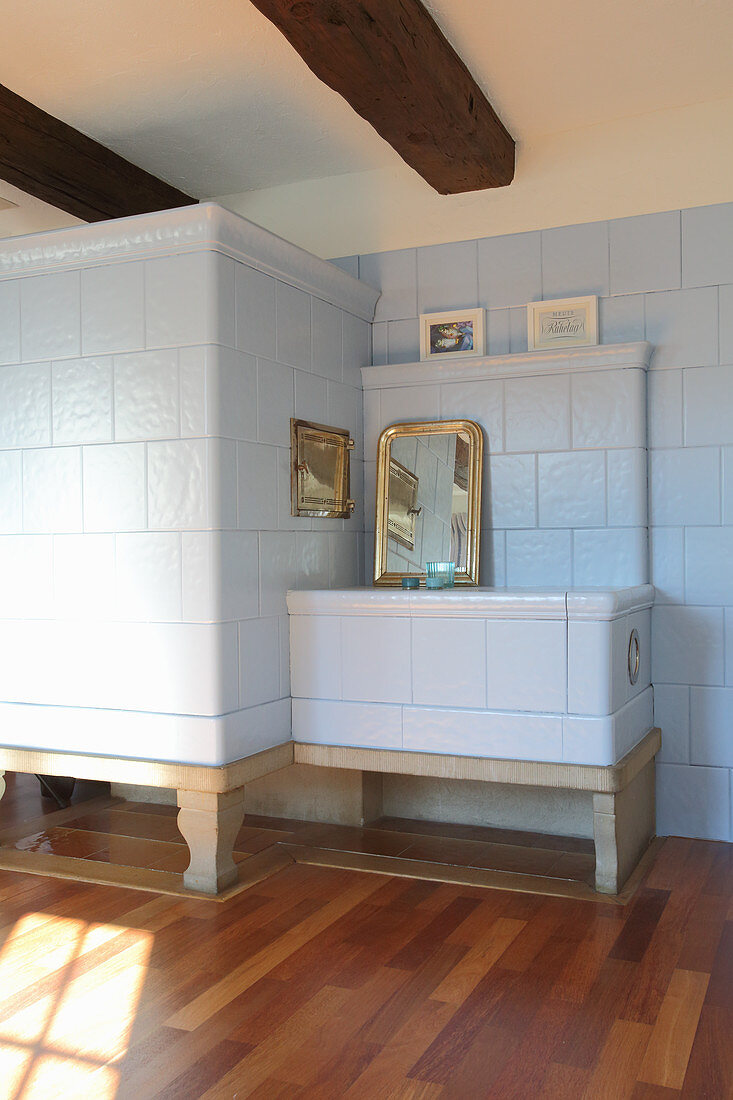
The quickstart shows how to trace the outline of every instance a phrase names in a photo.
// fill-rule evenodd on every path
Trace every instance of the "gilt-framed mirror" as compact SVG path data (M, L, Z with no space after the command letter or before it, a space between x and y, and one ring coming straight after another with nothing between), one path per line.
M472 420L398 423L387 428L380 435L378 444L374 568L373 582L378 586L400 586L404 576L417 576L424 585L427 561L454 561L456 585L477 585L479 580L479 561L483 440L481 428Z

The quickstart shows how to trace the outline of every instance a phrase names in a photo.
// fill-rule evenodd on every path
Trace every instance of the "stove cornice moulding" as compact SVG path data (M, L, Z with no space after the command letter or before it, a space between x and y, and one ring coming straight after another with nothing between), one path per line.
M0 243L0 280L58 271L196 252L218 252L330 303L368 322L372 322L379 291L354 278L333 264L320 258L214 203L204 203L177 209L6 239Z
M383 389L408 386L430 385L452 382L503 379L541 375L623 369L648 370L653 348L649 342L600 345L588 348L545 350L497 356L479 356L453 361L445 359L404 364L376 366L362 368L362 381L364 389Z

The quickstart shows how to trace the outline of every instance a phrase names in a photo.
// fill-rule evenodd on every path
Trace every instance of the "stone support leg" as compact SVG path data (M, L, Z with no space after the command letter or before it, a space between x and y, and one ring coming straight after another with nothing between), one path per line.
M188 868L184 874L184 885L190 889L216 895L237 881L237 867L233 859L233 845L244 817L244 788L239 788L224 794L205 794L200 792L178 790L178 826L188 845L191 857Z
M6 784L4 778L5 773L4 770L0 770L0 801L5 793L6 788Z
M653 758L624 790L614 794L596 793L593 798L594 835L596 859L595 887L600 893L618 894L635 868L655 834L655 769Z

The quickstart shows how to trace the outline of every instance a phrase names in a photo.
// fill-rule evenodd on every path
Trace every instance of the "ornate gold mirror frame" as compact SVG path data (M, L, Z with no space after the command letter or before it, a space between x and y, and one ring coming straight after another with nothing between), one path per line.
M455 585L476 585L479 581L479 561L483 439L480 425L470 420L398 423L381 432L378 443L374 567L373 583L378 586L400 586L404 576L417 576L424 585L426 560L452 560L456 563Z

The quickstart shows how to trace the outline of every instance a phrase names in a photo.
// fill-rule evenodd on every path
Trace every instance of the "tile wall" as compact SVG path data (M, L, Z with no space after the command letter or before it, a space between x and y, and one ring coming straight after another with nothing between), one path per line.
M295 519L290 516L289 423L291 415L348 428L356 440L354 477L361 481L362 405L359 369L370 357L369 323L309 294L213 250L0 280L0 701L39 705L37 726L5 710L5 741L43 745L47 707L106 707L93 730L87 723L46 722L78 742L48 746L216 764L291 737L286 589L358 583L363 555L363 512L346 521ZM150 712L159 723L132 719L121 733L111 711Z
M657 588L654 639L655 714L665 738L658 766L658 832L732 840L733 756L733 203L597 223L343 259L337 263L382 290L373 330L374 364L411 362L419 358L418 314L453 306L486 307L489 355L526 350L526 301L589 293L599 294L601 343L647 340L655 346L648 379L648 421L650 456L651 579ZM562 560L562 534L546 533L533 549L554 569ZM410 410L416 417L443 414L442 407ZM502 584L501 545L496 555L495 581ZM586 559L595 569L599 558L589 544ZM521 543L527 536L518 526L510 536ZM530 522L525 529L537 541Z

